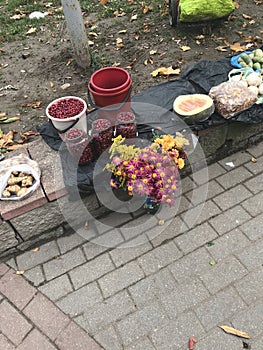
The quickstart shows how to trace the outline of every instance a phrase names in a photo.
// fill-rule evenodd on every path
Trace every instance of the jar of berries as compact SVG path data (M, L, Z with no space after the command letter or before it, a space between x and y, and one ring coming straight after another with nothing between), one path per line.
M110 121L106 119L98 119L92 122L92 129L91 133L92 133L93 146L97 156L100 156L107 148L111 146L113 137L114 137L114 131Z
M64 140L66 144L68 150L72 157L77 160L79 164L86 164L92 161L93 159L93 153L90 141L89 140L88 135L84 131L77 128L71 128L70 130L65 133L65 138Z
M121 136L126 138L127 139L131 138L135 138L137 134L137 129L135 120L135 116L133 113L129 112L122 112L117 116L116 125L116 136L121 135Z

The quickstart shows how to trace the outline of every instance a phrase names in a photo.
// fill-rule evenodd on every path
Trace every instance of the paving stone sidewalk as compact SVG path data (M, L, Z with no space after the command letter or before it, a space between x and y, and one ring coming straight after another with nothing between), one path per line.
M243 340L254 350L263 350L263 142L243 152L239 152L208 167L209 175L207 198L204 205L200 204L198 193L203 194L207 186L201 172L182 180L184 190L175 217L163 220L161 214L149 221L145 215L135 217L112 214L107 216L101 226L101 239L88 240L76 233L56 239L34 250L28 251L0 266L0 350L18 349L35 350L40 349L91 350L95 349L116 350L187 350L190 336L196 338L195 350L240 350L244 348ZM224 324L249 333L252 338L248 340L227 334L217 326ZM137 226L146 222L147 230L138 236ZM107 231L103 225L113 223L119 227ZM106 247L104 243L114 240L116 248ZM191 220L196 213L200 214L193 227ZM16 270L25 270L23 276L15 275ZM227 166L228 162L234 162L234 167ZM127 245L128 237L134 244Z

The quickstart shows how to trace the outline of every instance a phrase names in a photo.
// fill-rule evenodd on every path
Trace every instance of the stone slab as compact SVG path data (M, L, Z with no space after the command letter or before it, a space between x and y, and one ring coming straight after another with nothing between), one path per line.
M13 229L9 223L4 221L5 222L0 223L0 246L1 252L17 246L19 242L18 241L15 236L15 233Z
M59 153L53 150L45 143L43 139L41 139L36 141L29 144L28 151L30 155L33 160L37 161L41 169L41 183L49 201L52 201L68 193L64 184L62 170Z

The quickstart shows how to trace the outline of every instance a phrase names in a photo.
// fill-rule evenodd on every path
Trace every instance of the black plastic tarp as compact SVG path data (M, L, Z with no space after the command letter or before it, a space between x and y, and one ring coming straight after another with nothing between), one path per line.
M186 94L201 93L207 94L212 87L228 80L228 74L233 68L230 63L230 58L224 58L216 61L200 61L190 66L182 73L180 78L176 80L170 81L153 86L139 93L132 96L131 108L135 114L138 125L138 132L140 137L148 138L152 138L152 129L160 129L165 133L173 133L181 128L180 120L173 111L173 102L177 96ZM62 163L64 179L65 184L69 191L75 192L77 186L80 192L89 192L93 191L93 174L95 162L88 165L78 166L76 177L76 164L68 153L57 132L54 128L51 123L47 122L37 128L48 145L52 148L59 151ZM249 124L259 123L263 121L263 106L255 104L249 109L232 118L230 120ZM230 122L215 112L209 119L204 122L190 126L192 130L200 130L205 129L211 126ZM96 118L96 111L88 115L89 123Z

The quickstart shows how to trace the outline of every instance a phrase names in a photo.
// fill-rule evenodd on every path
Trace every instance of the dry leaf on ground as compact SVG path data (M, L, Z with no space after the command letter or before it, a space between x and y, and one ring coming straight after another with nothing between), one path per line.
M155 70L150 74L154 77L155 77L159 75L165 76L174 75L178 75L180 74L180 70L179 68L173 69L171 65L170 67L166 68L167 67L161 67Z
M227 333L235 335L241 337L248 339L252 338L245 332L241 331L240 331L234 328L227 326L223 325L221 326L217 326L222 329Z
M232 45L230 45L230 49L235 52L241 52L246 50L246 47L244 46L240 46L242 45L238 42Z
M188 46L184 45L180 47L181 50L185 52L186 51L190 50L191 48Z

